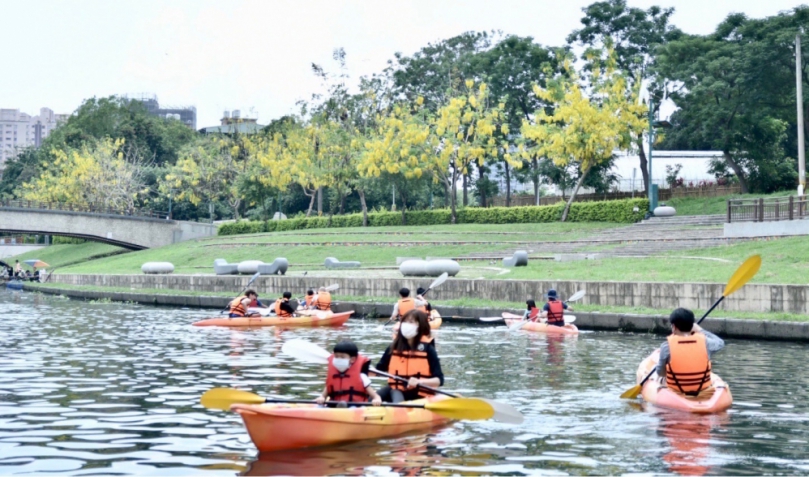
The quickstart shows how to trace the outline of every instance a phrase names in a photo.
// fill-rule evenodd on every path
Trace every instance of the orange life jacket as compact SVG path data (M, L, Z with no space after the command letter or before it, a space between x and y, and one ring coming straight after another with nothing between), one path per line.
M564 308L563 303L557 300L553 300L548 302L549 308L547 315L547 319L548 323L564 323Z
M320 291L322 292L318 292L317 299L314 303L317 309L320 310L327 311L331 309L331 297L330 293L325 291Z
M230 305L230 314L236 315L242 317L246 315L246 309L242 303L243 297L238 297L230 302L229 307Z
M667 338L670 351L670 359L666 367L666 380L669 388L678 390L683 394L695 396L701 391L710 386L711 378L711 364L708 354L705 335L692 332L691 336L682 336L672 335Z
M398 310L399 318L401 318L408 312L415 309L415 303L412 297L405 298L401 298L398 302Z
M370 360L366 357L359 355L353 364L342 374L333 364L334 354L328 357L328 367L326 383L329 399L333 401L356 402L367 402L369 397L361 378L362 367Z
M418 346L419 350L413 350L400 352L392 350L388 373L394 375L407 379L412 377L421 378L428 378L432 377L429 366L428 355L426 348L429 344L431 337L423 337L421 342ZM407 390L407 383L389 378L388 383L391 389L397 389L403 392ZM418 386L418 394L423 397L432 396L434 393Z
M305 298L305 304L307 308L311 307L312 303L314 299L314 295L307 295Z
M281 308L281 304L284 302L284 298L278 298L275 303L274 310L277 316L280 317L285 318L293 316L292 314L287 311L286 311Z
M532 307L529 311L528 319L531 321L536 321L538 316L539 316L539 308L535 307Z

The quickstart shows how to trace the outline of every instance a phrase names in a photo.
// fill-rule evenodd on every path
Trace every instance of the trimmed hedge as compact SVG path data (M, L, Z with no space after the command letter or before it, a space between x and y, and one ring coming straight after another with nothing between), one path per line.
M218 229L218 235L232 235L323 228L362 227L362 213L356 213L329 217L301 217L276 221L245 221L223 224ZM498 224L521 223L543 223L559 221L564 207L564 203L545 206L466 208L457 210L458 223ZM573 202L568 217L569 222L604 222L633 223L642 220L648 208L648 200L643 198L593 202ZM449 209L435 209L437 210L406 211L407 226L417 226L451 224L451 213ZM368 214L368 223L370 227L401 226L401 212L373 212Z

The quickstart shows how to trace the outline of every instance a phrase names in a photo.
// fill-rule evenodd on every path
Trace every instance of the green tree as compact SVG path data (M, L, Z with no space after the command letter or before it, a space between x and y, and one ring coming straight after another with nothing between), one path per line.
M581 19L582 27L568 35L568 42L581 44L587 48L597 50L607 47L614 51L618 68L622 71L627 79L628 96L639 86L635 82L645 82L651 96L656 99L654 107L659 108L666 84L653 74L656 60L655 52L657 48L680 37L682 32L669 23L675 8L663 8L653 6L646 10L635 7L628 7L626 0L607 0L593 3L583 9L584 15ZM635 148L639 156L645 191L649 188L648 163L643 147L643 131L633 131Z

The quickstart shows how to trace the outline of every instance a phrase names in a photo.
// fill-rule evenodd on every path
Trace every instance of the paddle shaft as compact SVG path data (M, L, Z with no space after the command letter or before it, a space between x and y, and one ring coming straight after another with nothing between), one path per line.
M408 383L409 380L399 376L393 375L380 371L375 368L371 367L370 371L378 375L392 379L396 380L403 383ZM418 387L434 393L456 398L460 397L459 395L452 393L442 391L438 389L423 385L419 384Z
M718 299L713 305L700 319L697 323L698 325L724 300L725 296L724 295ZM642 387L651 377L656 371L656 367L641 381L640 386Z
M269 399L264 399L264 403L295 404L316 404L316 401L306 400L285 400ZM410 404L381 403L380 407L389 407L412 408L419 408L424 409L426 405ZM351 403L346 403L348 407L370 407L375 405L369 402L349 402ZM339 401L326 401L323 405L330 407L338 407Z

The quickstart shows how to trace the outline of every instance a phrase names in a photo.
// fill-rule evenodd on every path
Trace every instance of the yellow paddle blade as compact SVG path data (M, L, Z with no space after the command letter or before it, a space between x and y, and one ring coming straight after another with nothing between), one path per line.
M200 401L203 406L207 408L214 409L229 410L231 405L236 403L243 404L260 404L265 402L264 398L256 394L250 392L227 388L215 388L205 392L202 396Z
M761 259L760 255L755 255L748 258L736 271L727 283L723 295L725 297L729 296L740 288L745 284L759 271L761 264Z
M478 420L491 419L494 415L494 409L490 404L480 399L470 398L454 398L450 399L426 403L424 408L451 419Z
M625 399L635 399L641 393L642 389L643 388L639 385L638 385L633 386L633 387L621 394L620 398Z

